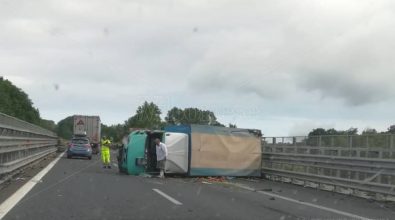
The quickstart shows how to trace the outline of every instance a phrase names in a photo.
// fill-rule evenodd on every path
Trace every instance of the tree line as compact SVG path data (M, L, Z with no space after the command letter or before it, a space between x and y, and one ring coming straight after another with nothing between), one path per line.
M162 112L158 106L152 102L145 101L142 105L138 107L135 114L122 123L113 125L108 125L102 124L102 135L110 137L115 141L120 141L124 135L128 133L130 128L155 129L162 129L167 125L190 124L196 124L220 126L226 126L218 122L216 115L211 111L194 108L187 108L183 109L175 107L169 110L164 120L162 120L160 116ZM54 121L41 118L38 109L34 107L32 101L24 91L14 85L9 81L0 76L0 112L42 127L55 132L61 137L65 139L70 139L73 134L73 115L60 120L57 124ZM229 127L237 127L233 124L229 124Z
M337 130L333 128L328 129L320 128L316 128L309 132L308 136L316 136L335 135L358 135L358 129L352 127L346 130ZM378 132L376 129L372 128L368 128L362 131L361 134L361 135L365 135L384 134L395 134L395 125L391 125L391 126L387 128L387 131Z
M124 135L128 133L131 128L150 129L162 129L168 125L193 124L207 125L220 126L225 127L225 125L221 124L213 112L208 110L203 110L196 108L187 108L183 109L175 107L169 110L163 121L161 117L162 112L158 106L154 103L145 101L142 105L138 107L134 115L130 117L122 123L108 126L109 125L102 124L102 136L106 136L111 138L116 142L121 141ZM58 123L57 130L58 136L68 139L72 137L73 120L72 115L62 120ZM228 127L236 127L236 124L229 124Z
M314 129L310 132L305 140L306 144L310 146L325 146L348 147L380 147L384 148L389 147L394 145L391 135L384 135L387 134L395 134L395 125L391 125L391 126L387 128L387 131L378 132L377 130L372 128L368 128L362 131L360 135L357 128L352 128L345 130L337 130L333 128L329 129L319 128ZM320 136L320 138L317 137Z
M56 126L54 121L50 120L42 119L40 116L39 110L33 106L33 104L31 100L26 93L19 88L14 85L8 80L0 76L0 112L14 117L33 124L46 128L46 129L54 131Z

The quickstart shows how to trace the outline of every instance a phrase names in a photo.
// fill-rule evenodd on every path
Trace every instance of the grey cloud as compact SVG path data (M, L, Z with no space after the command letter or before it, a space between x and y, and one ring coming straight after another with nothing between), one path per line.
M358 74L355 75L355 77L350 76L346 73L335 73L309 72L304 74L305 78L300 80L301 82L301 86L308 91L319 91L323 98L328 97L333 97L343 99L347 104L352 105L360 105L377 102L389 99L393 93L390 89L389 85L384 81L377 83L370 81L365 82L358 79Z
M300 86L308 91L313 90L319 91L323 97L332 97L345 100L347 104L354 105L360 105L392 99L395 92L391 82L395 79L393 72L395 68L394 60L395 54L392 49L395 45L393 41L389 40L395 37L394 29L395 25L394 19L395 15L392 13L373 11L373 12L360 14L355 20L354 24L329 41L325 42L319 51L314 52L307 58L301 57L298 64L300 69L295 68L298 74L296 74L304 77L299 77ZM383 8L384 12L388 10Z
M35 1L1 1L0 6L0 72L28 92L42 113L58 121L66 112L83 111L100 113L113 122L120 122L130 116L143 99L158 101L164 111L173 106L187 107L194 106L212 109L231 109L229 115L251 106L260 109L259 113L248 113L238 124L261 120L260 115L290 115L294 117L310 116L326 106L325 115L317 113L317 118L332 114L350 115L356 110L363 116L369 115L357 107L349 109L350 105L366 105L378 103L387 109L393 106L394 56L394 7L391 1L334 0L330 1L247 1L241 0L197 1L141 1L83 1L41 0ZM339 104L339 100L345 102L340 114L331 106ZM106 100L109 106L116 106L117 110L99 106L102 99ZM59 90L54 90L54 84L59 85ZM388 116L388 111L382 117Z
M386 0L372 7L372 2L365 2L361 4L351 1L349 6L337 11L340 2L335 2L327 4L322 2L308 6L302 3L289 11L289 16L282 18L273 25L268 25L265 30L259 29L258 23L253 29L229 30L223 35L216 33L211 36L214 42L192 69L189 80L192 88L217 91L224 90L254 93L264 98L273 99L282 98L287 99L302 98L306 93L310 93L306 98L316 94L311 91L317 91L322 98L333 98L344 100L347 105L361 105L388 100L392 100L395 90L391 83L395 78L393 71L395 67L394 61L395 55L392 49L395 45L391 39L395 38L395 15L387 8L393 8L393 4ZM288 9L278 9L283 13Z

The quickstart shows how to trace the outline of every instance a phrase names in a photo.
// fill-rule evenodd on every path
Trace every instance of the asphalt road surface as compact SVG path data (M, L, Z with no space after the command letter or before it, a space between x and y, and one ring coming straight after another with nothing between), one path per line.
M119 219L275 219L283 220L292 219L395 219L395 208L390 204L384 204L327 192L297 186L266 181L234 179L223 183L214 183L198 181L194 178L168 178L164 179L136 176L120 175L116 166L111 169L103 169L97 155L92 160L80 159L67 159L63 156L49 171L23 198L5 215L4 219L36 219L40 220L73 219L106 219L110 220ZM115 158L113 154L112 158L115 164Z

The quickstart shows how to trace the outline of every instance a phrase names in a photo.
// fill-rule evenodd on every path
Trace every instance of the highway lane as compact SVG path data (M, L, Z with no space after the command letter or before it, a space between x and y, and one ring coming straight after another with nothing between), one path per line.
M115 166L111 169L103 169L97 156L91 160L77 159L67 159L63 157L23 199L6 215L4 219L310 219L314 218L339 219L351 219L337 213L309 207L305 205L273 198L269 196L246 190L233 185L217 184L206 184L196 181L192 178L169 178L163 179L120 175ZM319 198L321 191L315 191L314 197ZM263 187L256 184L251 187ZM359 214L356 210L352 210L355 214ZM305 194L302 198L307 199Z

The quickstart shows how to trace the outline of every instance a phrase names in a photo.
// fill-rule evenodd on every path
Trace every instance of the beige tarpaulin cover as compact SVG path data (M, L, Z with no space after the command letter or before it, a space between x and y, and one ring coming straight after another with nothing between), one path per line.
M191 152L190 175L205 176L211 175L216 176L259 176L261 168L261 137L255 133L245 129L241 129L218 127L211 126L191 125Z

